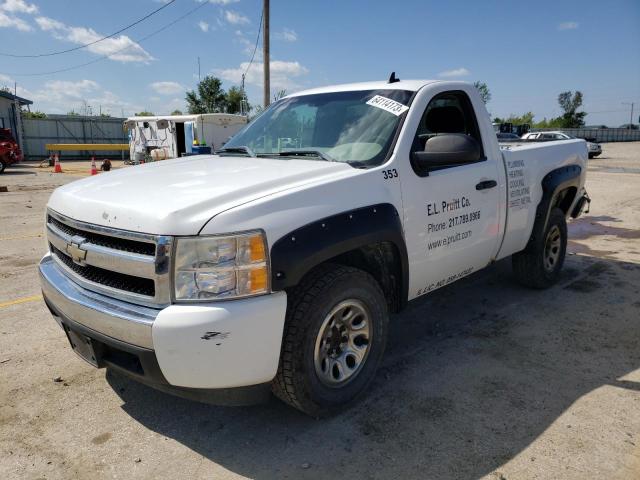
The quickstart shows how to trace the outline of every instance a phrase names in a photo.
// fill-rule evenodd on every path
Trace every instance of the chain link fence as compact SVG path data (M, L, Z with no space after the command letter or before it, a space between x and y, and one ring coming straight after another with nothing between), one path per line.
M586 140L599 143L612 142L619 142L640 141L640 130L619 128L559 128L532 128L530 132L561 131L577 138L582 138Z

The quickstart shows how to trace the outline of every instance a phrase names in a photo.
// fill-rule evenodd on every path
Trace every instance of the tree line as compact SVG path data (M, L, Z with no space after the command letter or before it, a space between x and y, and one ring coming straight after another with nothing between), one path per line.
M534 120L535 114L530 111L520 115L512 114L506 118L496 117L492 118L494 123L510 123L514 125L520 125L527 124L534 128L579 128L585 126L585 118L587 113L579 110L583 102L583 94L579 91L566 91L559 94L557 100L562 111L562 115L548 119L546 117L541 121L537 122ZM473 84L478 91L484 103L487 104L491 98L491 93L486 83L477 81Z
M241 89L235 86L226 91L222 87L222 82L219 78L212 76L205 76L198 84L195 90L187 91L185 98L187 106L187 112L190 114L223 113L235 114L240 113L243 109L242 105L244 101L244 111L247 112L252 109ZM145 111L133 114L136 116L153 116L153 112ZM181 110L177 109L171 112L171 115L183 115Z

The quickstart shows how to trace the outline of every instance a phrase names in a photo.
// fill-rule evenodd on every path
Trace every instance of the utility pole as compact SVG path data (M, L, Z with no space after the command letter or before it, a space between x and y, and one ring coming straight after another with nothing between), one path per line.
M198 55L197 59L198 65L198 75L199 83L201 80L201 71L200 62L200 58Z
M633 114L635 102L622 102L623 105L629 105L631 106L630 117L630 129L633 125Z
M264 23L263 30L263 60L264 82L264 107L267 108L270 103L270 57L269 34L269 0L263 0L263 19Z
M240 107L240 114L243 115L245 114L245 101L246 97L245 90L245 75L243 72L241 82L241 89L242 97Z

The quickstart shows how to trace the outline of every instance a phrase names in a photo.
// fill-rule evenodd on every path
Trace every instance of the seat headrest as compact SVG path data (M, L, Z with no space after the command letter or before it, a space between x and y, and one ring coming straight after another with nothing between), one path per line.
M451 106L435 107L429 111L425 120L425 125L430 132L435 133L465 133L465 124L463 114L458 108Z

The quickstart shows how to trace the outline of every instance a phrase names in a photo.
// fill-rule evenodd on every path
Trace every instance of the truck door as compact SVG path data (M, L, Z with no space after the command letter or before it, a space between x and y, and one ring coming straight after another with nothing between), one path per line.
M498 150L484 145L482 161L445 167L425 173L414 169L402 178L405 235L411 268L409 299L419 296L443 286L487 265L495 254L500 235L499 212L500 194L498 169L501 165ZM427 139L437 134L448 133L460 133L471 135L482 145L481 133L471 101L465 92L457 90L439 93L428 102L415 133L411 151L423 150Z

